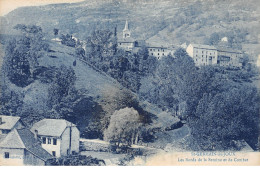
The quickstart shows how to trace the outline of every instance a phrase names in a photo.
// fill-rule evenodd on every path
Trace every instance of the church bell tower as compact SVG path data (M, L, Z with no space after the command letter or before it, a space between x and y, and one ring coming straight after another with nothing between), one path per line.
M125 26L123 32L123 37L124 39L130 37L131 35L129 28L128 21L126 20Z

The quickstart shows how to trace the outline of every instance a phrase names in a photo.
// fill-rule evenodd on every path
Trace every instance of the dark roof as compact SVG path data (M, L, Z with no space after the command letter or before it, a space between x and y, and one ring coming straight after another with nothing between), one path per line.
M15 125L20 119L20 117L14 116L12 116L0 115L0 118L2 118L2 123L0 125L0 129L9 129L9 130L13 128Z
M15 129L10 132L4 139L1 143L0 146L0 147L5 148L18 148L25 149L31 153L35 156L44 161L54 158L54 157L47 152L47 151L42 148L40 142L36 139L35 138L33 133L28 129L24 128L25 129Z
M20 137L24 144L27 150L39 158L45 161L46 161L53 158L53 156L49 154L46 150L42 148L40 142L36 139L35 138L34 134L28 129L20 129L16 131L19 133Z
M236 53L242 54L242 52L241 51L228 48L218 47L217 50L223 52Z

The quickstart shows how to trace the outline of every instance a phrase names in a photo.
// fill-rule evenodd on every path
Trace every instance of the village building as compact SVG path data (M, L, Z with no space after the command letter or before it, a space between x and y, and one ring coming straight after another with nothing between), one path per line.
M241 61L244 53L237 51L231 49L217 48L213 46L208 45L196 44L191 44L187 47L186 51L190 57L192 57L196 66L218 65L220 66L229 67L233 67L240 68L242 67L242 63Z
M19 129L24 127L24 124L21 122L20 117L16 116L12 116L0 115L0 136L1 137L2 136L2 137L5 136L15 128ZM0 139L1 142L1 138Z
M54 157L41 147L41 145L38 139L37 138L29 129L24 128L22 129L13 129L0 143L0 159L1 165L5 165L3 166L9 165L16 166L31 165L42 166L47 164L49 160L53 159Z
M68 156L66 155L74 154L79 152L79 145L80 133L75 124L74 124L63 119L44 119L32 125L31 132L32 132L37 135L41 141L41 145L43 149L44 149L55 157Z
M126 51L131 52L134 48L135 47L139 46L138 45L138 42L133 38L131 36L131 31L129 30L129 26L128 21L126 21L125 26L123 30L123 34L122 38L118 38L118 47L125 50Z
M149 52L149 56L153 56L157 58L159 60L163 57L165 56L172 55L173 55L175 51L174 48L170 48L162 46L147 46L148 52Z

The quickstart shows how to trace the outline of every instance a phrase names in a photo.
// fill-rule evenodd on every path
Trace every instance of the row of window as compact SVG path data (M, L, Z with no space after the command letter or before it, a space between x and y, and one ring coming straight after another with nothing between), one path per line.
M42 144L50 144L57 145L57 139L55 138L51 139L51 138L42 137ZM52 140L53 140L53 141L52 142Z
M156 53L154 54L155 53L151 53L151 55L156 55ZM165 55L163 52L162 55ZM160 53L157 54L160 55Z
M203 55L204 52L205 51L201 51ZM196 50L196 53L198 53L198 50ZM206 50L206 54L208 54L208 50L207 52ZM213 52L214 55L216 53L214 52ZM209 53L211 56L212 53Z
M150 49L150 51L155 51L155 49ZM156 50L159 52L160 50L161 49ZM164 49L162 49L162 52L164 52Z

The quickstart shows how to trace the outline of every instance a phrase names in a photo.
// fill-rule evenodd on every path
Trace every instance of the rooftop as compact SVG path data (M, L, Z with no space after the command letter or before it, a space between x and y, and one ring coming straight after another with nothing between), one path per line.
M20 119L20 117L14 116L12 116L0 115L0 118L2 118L2 123L0 125L0 129L12 129L15 125Z
M119 44L120 43L131 43L137 41L135 39L131 37L126 37L128 38L124 38L118 39Z
M217 48L213 46L201 44L190 44L195 48L208 49L217 50Z
M25 128L23 129L15 129L10 132L4 139L0 144L0 147L5 148L16 148L25 149L30 152L37 157L43 160L44 161L46 161L53 158L47 151L42 148L40 143L39 141L35 139L34 135L29 129L25 129Z
M66 128L71 126L73 127L77 126L76 125L63 119L44 119L40 121L36 123L35 123L31 129L32 132L36 132L34 131L37 130L39 135L50 136L60 137Z

